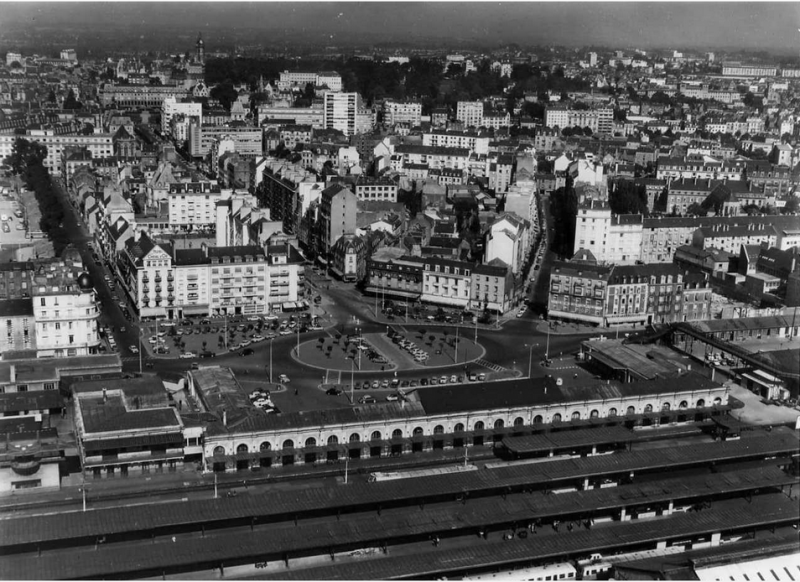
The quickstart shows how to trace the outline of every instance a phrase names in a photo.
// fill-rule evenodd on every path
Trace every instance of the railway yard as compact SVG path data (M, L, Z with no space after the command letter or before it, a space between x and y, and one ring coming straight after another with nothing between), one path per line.
M130 505L126 507L50 512L43 508L3 514L0 529L0 568L9 579L88 579L111 578L210 579L484 579L506 576L535 580L586 579L609 576L617 568L660 557L704 552L706 563L718 554L790 547L798 543L798 434L788 428L754 429L733 434L716 431L720 423L706 422L683 426L681 439L672 430L630 430L620 426L570 427L522 436L506 436L490 461L465 462L472 470L445 469L319 479L289 487L261 486L230 496Z

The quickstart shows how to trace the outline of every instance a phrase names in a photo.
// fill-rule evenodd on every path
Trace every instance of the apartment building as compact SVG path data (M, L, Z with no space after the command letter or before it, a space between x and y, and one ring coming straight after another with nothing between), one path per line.
M184 182L170 184L168 194L168 214L170 226L184 228L213 227L216 223L216 206L219 201L227 199L231 196L232 190L222 190L218 184L208 182Z
M595 109L583 110L577 110L562 106L557 105L545 109L544 125L548 128L552 128L557 127L561 129L576 126L582 128L588 127L594 133L607 134L611 134L613 130L613 109L604 107Z
M170 123L173 117L177 115L182 115L188 118L197 118L202 124L202 104L197 102L180 102L174 97L171 96L164 99L161 110L162 133L167 134L170 128Z
M366 260L366 290L371 293L380 293L382 297L396 298L413 301L421 298L423 286L423 264L415 258L411 257L383 256L396 249L383 249Z
M465 127L480 127L484 125L484 105L482 101L457 101L456 119L464 124Z
M47 148L47 154L42 163L53 176L60 176L62 171L62 159L67 148L82 149L87 150L93 159L110 157L114 155L112 136L108 134L81 135L69 133L59 133L54 129L38 129L36 130L28 130L24 136L12 135L0 135L0 159L4 159L12 154L14 143L18 137L23 137L28 140L41 144Z
M287 149L294 150L298 144L306 144L310 143L313 137L313 127L310 125L305 125L289 124L281 127L279 131L280 138L284 145Z
M192 157L204 158L212 152L215 144L221 139L231 140L235 152L242 156L249 157L255 157L263 155L264 151L263 133L262 129L246 126L212 125L205 125L195 122L190 122L188 132L189 152Z
M423 133L422 145L432 147L441 147L466 149L477 155L487 155L489 152L489 146L491 139L491 135L472 132L446 131L432 131Z
M323 128L328 129L335 129L341 131L347 136L371 131L374 124L374 114L364 106L360 97L357 93L331 93L324 94L323 115Z
M286 70L279 74L278 86L279 90L304 89L307 84L311 84L315 87L326 87L331 91L338 92L342 91L342 81L341 76L338 72L332 71L311 72L293 71Z
M723 65L722 70L722 76L743 77L772 77L777 76L778 67L758 65L740 65L731 63Z
M395 147L395 153L392 157L392 169L396 171L401 172L409 166L425 166L429 169L442 169L447 168L467 171L470 157L469 149L461 148L438 147L419 145L403 144Z
M618 266L605 266L582 263L558 261L553 265L548 302L548 313L550 318L596 324L601 326L664 323L709 319L711 315L711 290L707 276L700 274L686 274L678 265L670 264Z
M325 112L324 103L318 103L314 102L310 107L300 108L291 107L287 104L279 105L261 105L258 109L258 123L260 127L266 124L285 124L308 125L316 129L322 129L326 127L324 123L325 117Z
M426 257L422 258L413 258L422 264L423 274L421 301L436 304L463 307L467 307L470 303L473 264L466 262L435 257Z
M576 222L574 249L574 254L583 249L590 251L599 262L625 265L635 263L640 258L642 242L642 227L643 219L642 215L613 215L608 206L592 201L579 207Z
M172 85L150 85L105 83L98 92L98 96L103 107L135 108L154 108L161 107L165 99L170 98L181 101L191 96L190 90L182 86Z
M531 243L530 223L512 214L505 214L489 226L485 234L485 242L484 263L491 264L495 261L499 261L504 265L515 275L521 271L526 256L530 249Z
M673 158L666 156L658 157L656 179L691 179L738 180L742 179L742 168L732 162L720 161L704 156L689 156L681 158Z
M397 202L397 196L398 186L396 182L387 179L371 178L364 177L358 179L354 186L356 197L361 201L386 201L394 203Z
M422 112L422 107L421 103L415 102L408 102L386 101L383 106L384 120L385 124L394 125L400 123L407 123L411 127L419 126L421 122Z
M328 257L332 245L342 236L346 234L355 234L357 223L357 211L358 199L353 191L340 184L334 184L323 189L320 200L317 228L317 255Z
M510 269L503 265L490 264L475 265L472 270L470 285L470 307L475 310L487 310L499 313L505 313L514 305L514 278Z
M281 222L286 234L297 234L299 230L300 218L304 216L312 202L318 200L325 186L324 182L317 182L317 175L308 171L303 166L290 164L282 160L269 159L266 164L263 171L261 184L257 191L260 206L269 208L271 220Z

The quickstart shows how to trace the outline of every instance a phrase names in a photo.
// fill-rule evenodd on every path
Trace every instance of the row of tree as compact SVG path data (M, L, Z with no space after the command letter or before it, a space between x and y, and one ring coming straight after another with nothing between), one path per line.
M64 210L55 191L48 171L44 166L43 162L47 155L46 147L38 143L29 141L23 138L17 138L12 149L12 153L6 161L16 174L22 177L28 189L34 192L41 215L39 226L40 230L46 234L49 240L53 243L55 254L59 255L70 243L69 238L63 228Z

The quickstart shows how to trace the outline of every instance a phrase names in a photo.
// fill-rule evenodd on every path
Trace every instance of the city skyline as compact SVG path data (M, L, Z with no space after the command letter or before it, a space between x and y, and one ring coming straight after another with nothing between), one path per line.
M31 29L53 26L81 28L82 24L107 25L123 24L146 39L147 31L155 32L176 26L221 35L249 34L259 31L282 34L283 38L264 39L290 43L295 33L304 35L302 41L358 44L350 35L358 30L364 42L374 42L376 37L386 42L418 42L437 39L486 44L514 43L523 45L552 44L568 46L603 45L648 48L739 48L751 50L783 49L793 53L800 44L800 6L786 2L724 4L711 2L695 3L669 2L613 3L578 2L558 3L542 2L494 4L478 2L468 4L403 2L370 3L324 2L278 2L172 3L126 2L106 4L74 2L46 3L8 3L4 5L5 25L0 24L0 34L23 30L28 22Z

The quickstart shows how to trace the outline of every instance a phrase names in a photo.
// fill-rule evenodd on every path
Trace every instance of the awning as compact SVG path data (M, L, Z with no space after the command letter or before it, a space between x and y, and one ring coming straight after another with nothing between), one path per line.
M405 291L397 289L369 286L365 288L365 292L380 295L384 295L390 297L400 297L414 299L419 299L421 292Z
M181 308L184 315L208 315L210 312L209 305L192 305L190 306L185 306Z
M642 315L622 316L607 316L606 321L607 319L608 324L622 323L641 322L646 322L648 318L648 314L640 314Z
M128 437L92 440L84 440L83 445L85 452L89 452L132 447L143 447L163 445L180 445L182 448L184 440L182 434L163 434Z

